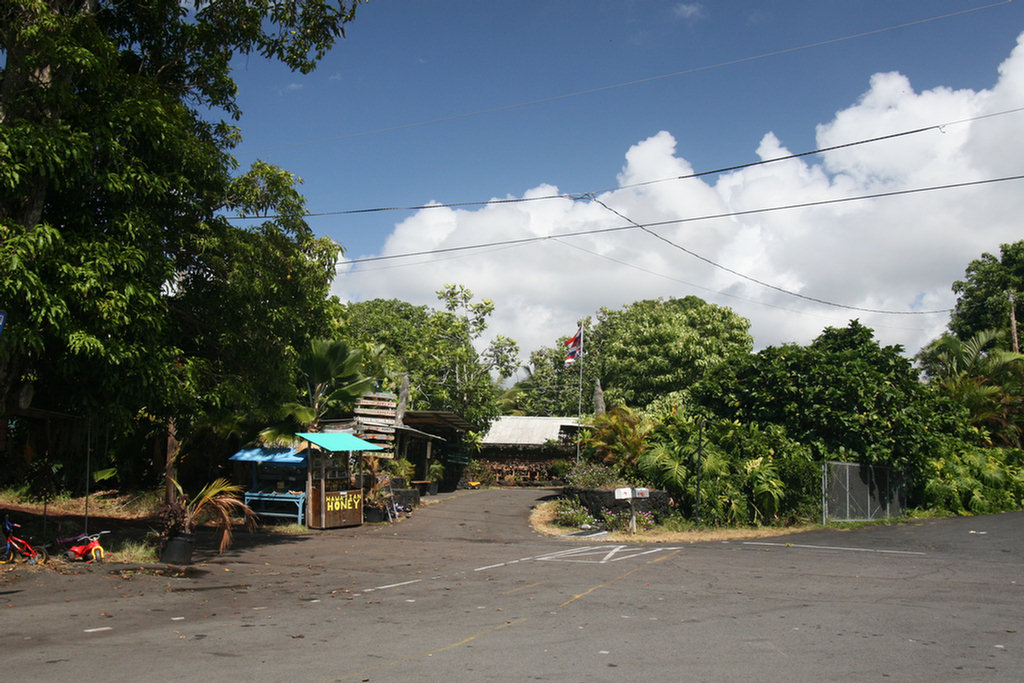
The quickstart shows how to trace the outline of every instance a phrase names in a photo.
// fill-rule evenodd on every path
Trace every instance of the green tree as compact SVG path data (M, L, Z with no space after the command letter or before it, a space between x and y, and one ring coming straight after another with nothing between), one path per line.
M518 349L514 341L499 335L479 352L476 345L487 328L487 319L493 311L493 303L487 300L476 302L467 288L449 284L437 293L444 310L436 310L395 300L375 300L349 303L344 309L342 329L345 337L365 349L385 349L375 355L376 361L367 365L366 371L382 378L385 389L397 392L402 375L408 374L410 379L410 402L416 409L450 410L482 428L491 419L499 414L498 403L502 392L498 383L514 372Z
M661 396L688 387L716 365L735 355L749 353L752 347L748 321L728 309L707 303L696 297L691 296L680 299L639 301L617 310L601 309L596 327L590 336L589 359L596 367L609 404L619 403L634 406L645 406Z
M275 402L268 395L288 389L297 341L309 338L305 323L288 325L274 308L298 298L286 282L278 293L275 266L291 267L296 289L320 279L337 254L336 247L312 238L299 224L281 174L259 164L248 180L231 181L235 163L230 154L239 132L226 120L240 116L229 66L233 55L255 52L304 72L311 70L354 15L354 2L281 3L270 0L196 1L190 8L175 0L143 2L11 0L0 7L0 298L10 317L0 343L0 407L13 387L30 380L42 407L103 417L108 426L144 412L163 422L173 416L184 429L210 415ZM253 206L275 207L292 219L275 219L253 229L231 228L220 211ZM272 349L262 380L243 348ZM246 278L251 291L242 308L227 310L245 290ZM318 310L313 310L311 329L324 323Z
M584 413L593 413L593 385L597 371L587 356L571 365L565 365L566 349L562 338L555 346L541 348L531 353L529 365L525 366L527 376L515 384L521 395L518 405L523 414L542 416L573 416L580 412L580 368L582 363L583 381L582 409Z
M1020 447L1021 443L1022 398L1020 391L1024 383L1024 355L995 347L1000 336L995 330L984 330L976 333L965 341L947 333L920 352L919 357L930 379L930 386L967 409L971 424L984 432L980 441L1006 446Z
M620 405L595 418L582 443L588 452L593 454L605 464L614 466L622 477L634 481L639 479L639 462L647 448L647 437L654 425L639 413L625 406Z
M872 331L854 320L845 328L828 328L808 346L788 345L767 348L755 354L722 364L690 391L695 403L718 417L746 424L782 426L790 438L817 449L817 456L889 465L919 474L948 409L929 400L931 396L899 346L882 347L874 340Z
M967 266L964 279L955 281L952 288L957 298L948 328L960 339L966 341L976 334L986 330L1011 331L1011 294L1015 302L1024 290L1024 240L1013 243L1001 245L999 257L986 252ZM1017 314L1018 338L1024 331L1023 322Z
M304 431L319 431L321 420L333 412L340 414L344 409L352 407L361 396L374 388L376 380L362 374L362 352L352 349L345 341L324 339L313 339L309 349L300 356L298 365L301 388L298 401L288 403L283 406L284 415L287 420L284 425L266 429L260 435L269 441L293 437L300 427Z

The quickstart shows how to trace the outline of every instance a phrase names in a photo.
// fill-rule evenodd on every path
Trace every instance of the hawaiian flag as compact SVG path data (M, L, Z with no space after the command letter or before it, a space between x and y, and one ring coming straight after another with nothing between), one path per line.
M571 365L582 353L583 335L583 327L581 325L575 334L563 342L567 347L567 355L565 359L565 366Z

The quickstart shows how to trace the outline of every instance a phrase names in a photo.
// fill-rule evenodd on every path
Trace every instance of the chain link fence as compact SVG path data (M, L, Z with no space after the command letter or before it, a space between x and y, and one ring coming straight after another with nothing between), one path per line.
M902 516L904 511L905 491L903 477L890 467L855 463L829 461L822 465L822 484L823 524L833 521L868 521Z

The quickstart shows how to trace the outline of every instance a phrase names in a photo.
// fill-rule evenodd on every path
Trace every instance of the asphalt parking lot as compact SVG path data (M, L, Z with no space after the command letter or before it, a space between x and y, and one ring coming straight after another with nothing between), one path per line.
M326 531L302 537L239 533L237 546L220 557L203 551L188 572L163 573L164 567L77 566L74 574L20 567L0 577L0 642L7 670L19 680L50 681L85 676L109 681L236 680L358 681L457 680L476 681L726 681L743 679L761 681L1020 681L1024 663L1021 624L1024 602L1024 513L915 522L843 531L825 530L758 540L687 544L618 544L585 539L549 539L532 532L527 522L530 508L551 491L497 489L457 492L395 524Z

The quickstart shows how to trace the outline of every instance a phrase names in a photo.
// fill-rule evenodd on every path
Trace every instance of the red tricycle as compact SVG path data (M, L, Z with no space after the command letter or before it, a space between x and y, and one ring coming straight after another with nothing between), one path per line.
M106 554L100 543L100 537L111 532L102 531L91 534L84 533L71 537L57 539L58 545L65 549L64 556L70 561L83 561L87 563L95 562L102 563Z

